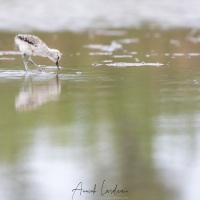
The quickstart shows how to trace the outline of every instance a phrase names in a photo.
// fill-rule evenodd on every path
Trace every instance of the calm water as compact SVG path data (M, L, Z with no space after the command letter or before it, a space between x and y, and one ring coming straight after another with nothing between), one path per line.
M146 200L196 200L200 198L199 184L200 174L200 122L199 118L200 104L200 53L198 32L193 32L189 29L175 29L163 31L159 29L141 29L101 29L77 32L34 33L44 40L51 47L58 48L63 54L61 61L62 70L58 73L52 62L45 58L34 58L35 63L43 64L44 72L40 73L29 65L33 70L29 73L25 73L21 58L13 44L14 33L0 33L0 89L1 93L0 104L1 115L0 120L0 196L2 200L68 200L72 198L76 200L115 199ZM105 192L116 188L128 192L113 194ZM90 192L71 191L77 187L81 188L82 182L82 189ZM96 183L96 191L93 195L93 192Z

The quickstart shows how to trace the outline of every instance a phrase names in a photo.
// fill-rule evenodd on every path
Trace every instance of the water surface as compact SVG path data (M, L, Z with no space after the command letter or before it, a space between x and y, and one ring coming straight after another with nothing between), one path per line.
M47 200L58 200L72 199L73 191L81 181L83 189L93 189L96 183L96 193L76 192L74 196L75 200L90 199L103 199L172 200L195 200L200 198L198 186L200 157L199 153L200 143L199 137L200 131L199 123L200 77L199 64L200 60L198 32L194 33L189 29L176 29L166 30L142 29L100 29L81 32L34 33L44 40L49 46L59 49L63 54L61 61L61 71L58 72L51 61L45 58L34 57L35 62L43 65L43 72L39 72L30 65L31 73L26 73L20 56L13 44L14 33L0 33L0 88L1 92L0 105L1 114L0 119L0 195L3 200ZM106 194L102 195L101 190L104 182L104 189L115 189L116 185L120 189L128 192L117 194Z

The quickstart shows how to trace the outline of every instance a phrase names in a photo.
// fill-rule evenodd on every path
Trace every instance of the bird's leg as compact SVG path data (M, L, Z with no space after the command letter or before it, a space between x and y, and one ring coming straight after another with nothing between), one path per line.
M26 54L24 54L26 53L22 54L22 58L26 71L29 71L29 69L25 58Z
M37 67L39 71L43 71L42 70L39 65L38 65L32 60L32 56L30 54L29 61Z

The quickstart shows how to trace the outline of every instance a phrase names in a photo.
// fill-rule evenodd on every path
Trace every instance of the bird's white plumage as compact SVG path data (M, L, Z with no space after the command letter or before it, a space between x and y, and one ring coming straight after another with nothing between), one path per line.
M59 70L58 62L60 59L62 54L58 50L49 48L43 41L36 36L27 34L18 34L15 38L15 42L17 46L18 44L19 49L23 54L23 59L26 70L28 70L28 67L26 62L25 61L25 55L30 55L30 59L29 57L30 62L34 64L38 67L32 60L31 56L38 56L47 57L53 61L54 62L55 62Z

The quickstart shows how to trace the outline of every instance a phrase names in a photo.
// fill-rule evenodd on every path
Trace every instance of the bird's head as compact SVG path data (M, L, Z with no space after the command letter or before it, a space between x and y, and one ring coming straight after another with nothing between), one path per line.
M49 56L48 54L49 59L50 59L54 62L55 62L58 69L59 70L60 70L59 65L59 61L61 58L62 54L59 50L55 49L49 49Z

